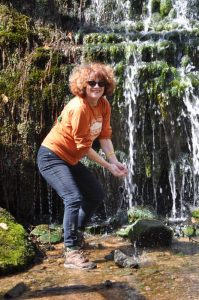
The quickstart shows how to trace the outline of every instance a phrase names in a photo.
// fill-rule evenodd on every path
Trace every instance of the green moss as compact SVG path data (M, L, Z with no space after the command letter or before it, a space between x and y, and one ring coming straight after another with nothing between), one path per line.
M27 84L32 85L36 85L40 83L42 78L44 77L44 71L37 69L32 69L32 71L31 69L28 77Z
M159 106L162 118L165 119L167 118L168 114L168 100L167 95L163 94L165 93L161 93L157 95L157 99Z
M0 273L3 274L13 271L19 270L24 268L33 258L35 254L34 250L27 238L27 234L24 228L14 220L14 218L8 213L2 209L0 211L0 223L7 225L7 229L0 228L1 251L0 252Z
M165 78L163 78L162 73L164 74L170 70L170 68L166 62L164 61L154 61L156 62L151 62L144 65L143 66L143 67L139 69L139 78L143 81L148 81L148 80L156 78L162 81L163 82Z
M127 45L125 49L125 53L126 61L129 62L134 61L134 56L137 51L138 47L135 43L131 43L127 44Z
M125 50L125 46L122 44L100 44L98 45L86 45L84 48L83 55L84 61L89 62L96 61L100 61L106 63L114 62L116 63L124 59Z
M111 103L113 110L115 109L118 110L120 106L120 104L124 102L124 80L125 64L122 62L121 62L117 64L114 69L115 70L116 80L117 82L116 87Z
M145 170L146 176L147 178L151 178L152 174L152 168L151 161L149 156L148 155L145 159Z
M136 206L138 207L133 207L129 209L127 213L128 215L128 222L131 224L135 222L136 220L141 219L155 219L157 217L156 213L147 207L141 206Z
M160 13L162 16L163 17L167 16L172 8L172 0L161 0L160 5Z
M199 209L192 211L191 215L193 216L191 217L198 218L199 218Z
M190 81L192 85L195 89L198 89L199 87L199 73L198 71L194 71L196 72L190 73L188 74L187 77Z
M170 87L171 87L170 91L170 95L173 97L177 97L179 98L183 96L185 92L185 90L188 86L188 82L185 81L181 78L179 77L175 79L171 82Z
M27 40L34 36L35 34L32 29L30 23L30 18L22 14L20 14L15 10L11 8L11 9L6 6L2 5L0 5L0 15L1 19L0 36L0 46L4 47L14 47L19 46L19 44L25 45L27 44Z
M40 224L33 229L30 234L37 237L37 239L40 243L44 243L44 244L48 243L50 244L54 244L61 241L62 237L62 227L56 224L52 224L55 226L50 226L46 224Z
M195 234L195 228L192 226L188 226L186 227L182 230L185 235L189 237L196 235Z
M114 33L108 34L97 33L93 33L84 36L84 41L83 39L84 44L100 44L104 43L115 44L119 43L123 41L123 37L119 35Z
M87 167L91 169L97 169L102 168L98 165L100 164L95 163L95 162L90 160L86 157L85 157L81 159L81 162Z
M177 118L181 113L181 100L189 83L183 78L176 68L169 66L166 62L162 61L163 62L154 62L148 63L139 70L139 74L140 86L144 88L146 94L148 99L158 104L161 115L165 121L170 114L172 110L173 118L177 119Z

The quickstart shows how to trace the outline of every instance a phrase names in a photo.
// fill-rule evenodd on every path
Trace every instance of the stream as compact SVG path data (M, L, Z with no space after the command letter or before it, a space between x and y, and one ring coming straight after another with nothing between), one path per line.
M87 237L88 246L86 251L90 260L96 261L97 265L96 269L87 271L83 270L65 269L63 266L64 259L63 254L62 243L56 244L53 250L46 251L45 257L41 262L34 265L28 270L18 274L2 277L0 281L1 290L0 295L0 299L10 298L25 299L40 299L45 300L50 299L87 300L92 299L99 300L106 299L123 300L127 299L144 300L197 300L199 293L199 244L186 238L175 239L170 248L156 249L136 249L137 257L139 268L135 269L118 267L113 260L108 260L107 258L113 250L119 249L129 255L134 252L133 246L128 241L113 235L91 235ZM11 289L15 287L17 284L22 285L20 296L20 288L16 298L17 293L12 295Z

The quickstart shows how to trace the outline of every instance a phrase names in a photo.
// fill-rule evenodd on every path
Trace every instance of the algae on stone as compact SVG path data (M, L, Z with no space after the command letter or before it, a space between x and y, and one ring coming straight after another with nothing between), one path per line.
M35 251L33 246L28 238L28 235L22 225L18 224L12 216L4 209L0 208L0 223L6 224L7 227L0 227L0 248L1 246L0 255L0 274L6 274L25 269L33 259L35 255Z

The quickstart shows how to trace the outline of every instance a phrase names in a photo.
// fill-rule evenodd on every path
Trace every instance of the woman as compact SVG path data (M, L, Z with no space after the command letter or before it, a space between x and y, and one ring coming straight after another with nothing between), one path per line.
M80 230L83 230L87 222L91 217L98 206L102 201L104 197L104 193L100 184L90 170L79 161L85 156L97 163L108 170L115 176L122 177L127 175L127 168L117 160L111 140L110 113L110 105L105 96L113 93L115 86L115 81L113 69L107 65L99 63L91 63L75 67L69 79L70 89L74 97L64 108L53 127L42 143L38 153L38 166L42 175L62 199L64 204L64 217L63 221L65 254L65 267L70 268L90 269L96 267L95 263L87 261L80 250ZM93 141L97 138L99 139L100 145L106 156L107 160L100 156L92 147Z

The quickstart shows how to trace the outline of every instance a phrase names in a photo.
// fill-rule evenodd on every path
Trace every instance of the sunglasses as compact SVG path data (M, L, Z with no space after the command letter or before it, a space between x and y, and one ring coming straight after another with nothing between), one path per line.
M89 86L94 87L98 84L99 87L105 87L106 86L106 82L104 81L96 81L92 80L87 82Z

